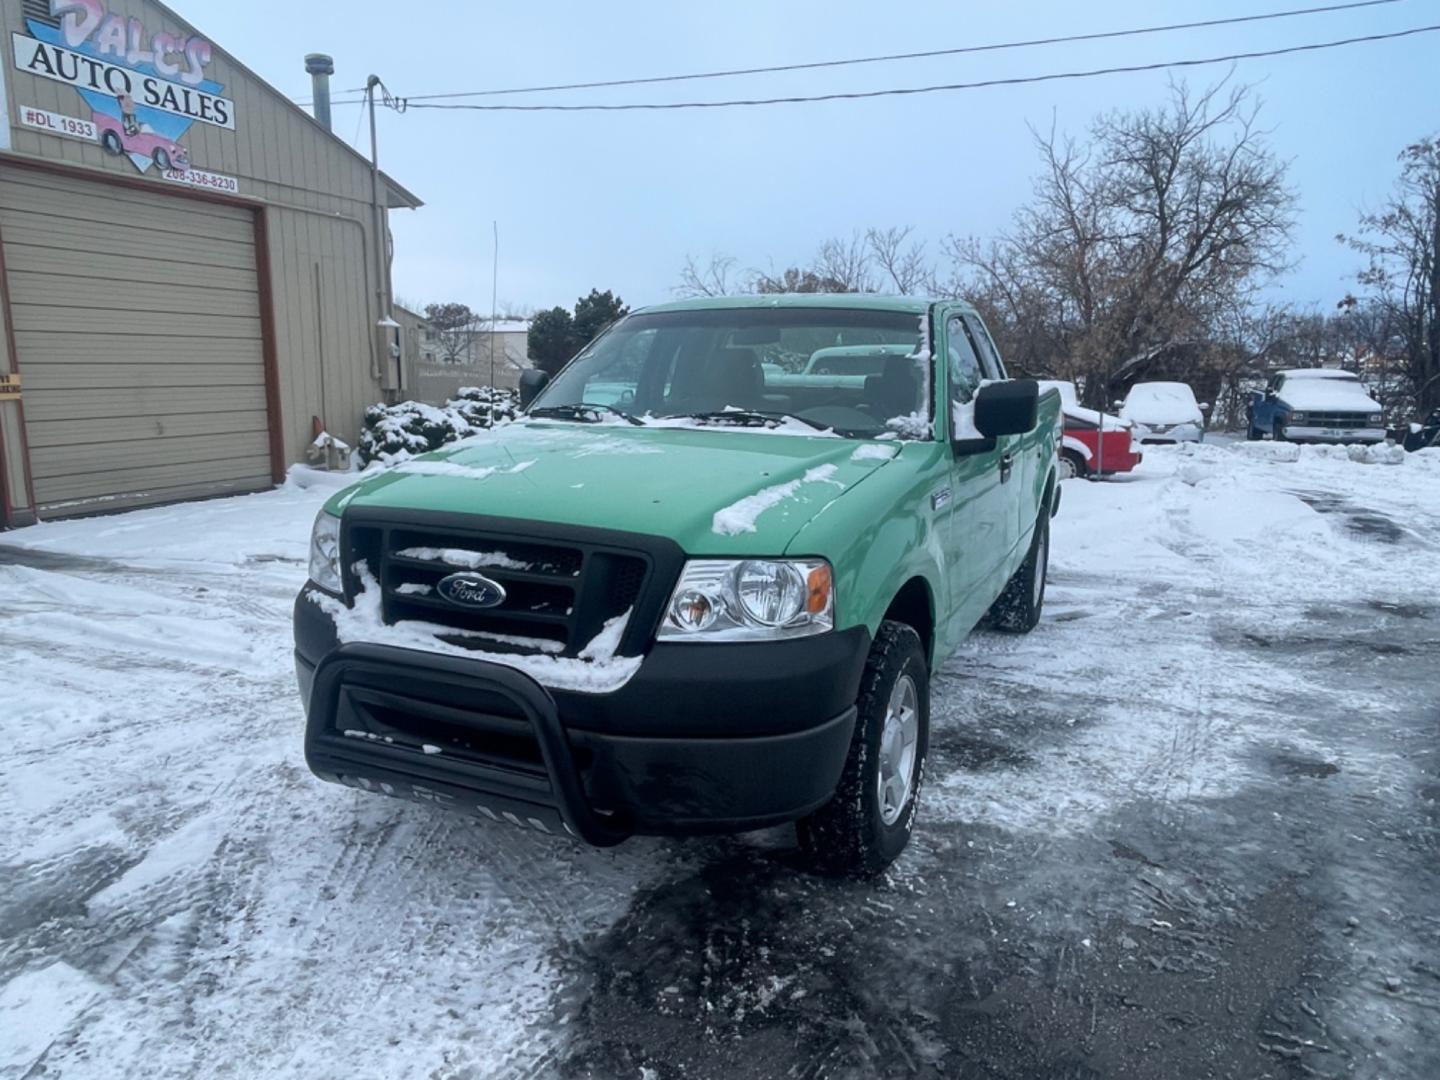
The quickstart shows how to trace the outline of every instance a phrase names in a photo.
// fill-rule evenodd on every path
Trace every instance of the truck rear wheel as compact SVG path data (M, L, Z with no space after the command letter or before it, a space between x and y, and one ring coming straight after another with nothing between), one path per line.
M887 620L879 626L862 679L855 728L845 767L833 799L817 811L797 823L799 843L808 856L820 869L856 876L872 876L881 872L902 852L910 838L918 806L928 744L929 701L928 666L920 638L914 629L902 623Z
M994 629L1010 633L1028 633L1039 623L1041 614L1048 572L1049 542L1049 514L1042 512L1036 524L1030 550L1022 564L988 612L988 621Z

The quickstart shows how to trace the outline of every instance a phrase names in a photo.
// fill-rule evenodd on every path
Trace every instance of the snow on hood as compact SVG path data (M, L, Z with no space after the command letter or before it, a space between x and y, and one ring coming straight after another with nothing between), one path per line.
M1293 409L1309 411L1345 411L1377 413L1382 411L1380 404L1371 398L1363 385L1356 378L1330 377L1305 377L1292 374L1287 377L1278 394L1279 398Z
M1203 424L1204 417L1188 384L1169 382L1136 383L1130 390L1120 410L1120 416L1124 419L1147 425L1169 425L1189 423Z
M460 512L667 536L695 555L753 554L760 550L779 552L808 521L875 472L903 456L905 444L848 439L818 432L779 438L763 429L583 423L522 419L366 477L330 502L331 513L350 507Z

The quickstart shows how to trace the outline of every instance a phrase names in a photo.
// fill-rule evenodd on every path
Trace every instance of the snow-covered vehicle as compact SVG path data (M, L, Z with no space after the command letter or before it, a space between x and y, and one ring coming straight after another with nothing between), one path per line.
M1204 411L1209 408L1208 403L1198 403L1190 386L1177 382L1146 382L1133 385L1119 407L1119 416L1135 425L1135 434L1141 443L1203 442L1206 425Z
M1042 389L1055 389L1061 397L1062 435L1059 453L1059 475L1062 480L1077 477L1104 476L1133 470L1143 459L1141 448L1133 433L1133 425L1128 421L1080 405L1075 385L1068 381L1042 380L1039 384Z
M1368 393L1356 374L1340 370L1316 368L1283 370L1272 375L1265 390L1252 392L1247 407L1247 437L1254 440L1270 436L1279 441L1335 443L1380 443L1387 437L1382 408Z
M315 521L309 581L294 607L297 671L307 711L306 760L321 778L610 845L634 834L742 831L796 820L802 845L822 865L874 873L900 854L914 825L928 744L929 675L983 618L1002 631L1027 632L1039 622L1055 507L1059 396L1007 376L983 323L969 305L904 298L800 295L687 301L635 312L612 326L553 379L525 372L522 418L366 479L334 497ZM859 344L884 360L855 386L769 384L761 350L786 354Z

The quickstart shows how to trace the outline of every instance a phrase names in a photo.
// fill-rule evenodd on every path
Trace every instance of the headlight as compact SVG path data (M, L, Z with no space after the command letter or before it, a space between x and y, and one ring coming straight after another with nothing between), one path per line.
M752 641L809 636L834 628L834 589L830 564L822 560L693 560L687 563L670 601L658 635L661 639L699 641Z
M1295 423L1304 423L1308 418L1307 414L1302 411L1294 411L1289 414L1288 422Z
M312 582L321 588L337 595L344 594L341 570L340 537L341 519L322 510L316 518L312 531L309 558L309 576Z
M1384 419L1383 414L1370 414L1367 421L1372 424L1382 424Z

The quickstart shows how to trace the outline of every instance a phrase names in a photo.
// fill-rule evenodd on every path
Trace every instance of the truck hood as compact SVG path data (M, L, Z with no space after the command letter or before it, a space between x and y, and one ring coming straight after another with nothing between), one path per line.
M327 506L333 512L366 508L463 513L601 528L669 537L694 555L781 554L802 526L903 451L904 443L739 429L591 424L520 420L387 469L336 495Z
M1280 399L1292 409L1304 411L1333 412L1378 413L1382 411L1382 406L1372 398L1359 382L1346 380L1314 378L1304 379L1289 379L1279 394Z

